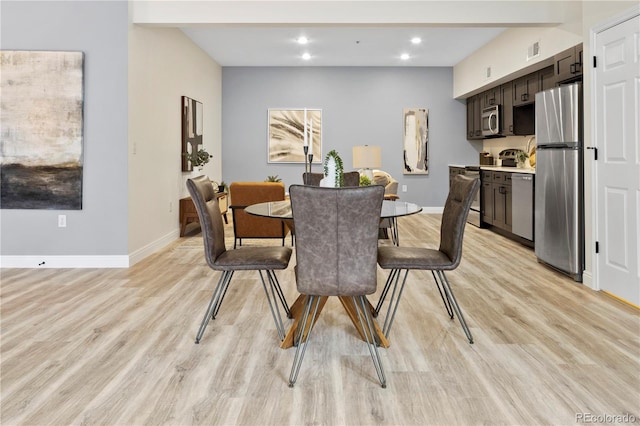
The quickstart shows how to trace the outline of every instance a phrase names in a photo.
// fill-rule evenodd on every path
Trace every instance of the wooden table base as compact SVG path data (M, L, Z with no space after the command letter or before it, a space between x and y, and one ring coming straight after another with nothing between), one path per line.
M306 295L300 295L292 305L290 309L293 318L293 322L280 346L281 348L286 349L294 346L295 337L303 312L306 299ZM356 328L362 340L365 340L364 332L360 324L355 306L352 298L347 296L338 296L349 317ZM390 345L374 317L372 318L377 342L378 346L388 348ZM310 325L310 321L306 324L303 339L306 339L310 329L314 326L329 296L323 296L319 302L318 311L314 323ZM373 313L374 307L369 303L369 308Z

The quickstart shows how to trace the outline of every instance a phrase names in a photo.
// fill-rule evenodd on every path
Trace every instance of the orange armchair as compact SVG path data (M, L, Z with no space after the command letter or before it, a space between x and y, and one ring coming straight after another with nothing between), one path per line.
M255 216L245 212L244 208L253 204L271 201L281 201L285 199L285 187L283 183L279 182L233 182L229 188L234 231L234 249L238 243L242 247L242 239L267 238L280 238L284 247L285 238L288 233L288 229L283 222L275 219Z

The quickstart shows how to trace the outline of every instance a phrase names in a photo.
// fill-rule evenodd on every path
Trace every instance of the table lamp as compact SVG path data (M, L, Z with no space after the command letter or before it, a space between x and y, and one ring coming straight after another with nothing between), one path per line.
M381 150L379 146L373 146L366 145L362 146L353 146L353 167L356 169L362 169L362 174L366 176L371 180L373 180L373 175L372 168L381 168Z

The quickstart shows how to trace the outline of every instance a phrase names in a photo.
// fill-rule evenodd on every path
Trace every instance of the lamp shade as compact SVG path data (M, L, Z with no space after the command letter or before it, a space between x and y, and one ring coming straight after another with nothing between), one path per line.
M353 147L353 168L358 169L364 169L381 168L381 150L379 146L371 146L365 145L363 146L357 146Z

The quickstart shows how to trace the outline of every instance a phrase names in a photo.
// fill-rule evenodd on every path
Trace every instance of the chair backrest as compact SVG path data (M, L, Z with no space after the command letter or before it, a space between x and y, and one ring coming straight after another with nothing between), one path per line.
M442 217L440 236L440 245L439 250L447 255L452 262L451 269L455 268L459 265L462 254L463 236L467 218L470 207L479 185L479 178L472 178L462 175L457 175L452 182L448 197L446 201Z
M296 279L298 291L303 294L330 296L343 296L373 294L377 287L377 266L378 230L384 190L381 186L374 186L354 188L326 188L298 185L291 185L290 190L291 203L296 233Z
M320 181L324 178L324 174L322 173L313 173L304 172L303 174L302 181L304 185L316 186L320 186Z
M224 231L224 227L218 203L213 186L208 177L203 175L187 180L186 184L197 211L202 231L205 251L205 257L209 265L213 267L216 258L226 251Z
M344 180L344 187L358 187L360 180L360 175L358 171L351 172L343 172ZM306 171L303 175L303 184L307 185L316 186L320 186L320 182L324 177L324 173L307 173ZM310 180L307 184L307 177Z
M281 222L268 218L250 215L244 211L244 208L250 205L264 202L275 201L282 201L285 197L285 185L281 182L233 182L229 187L233 217L235 238L281 238L285 236L285 229Z

